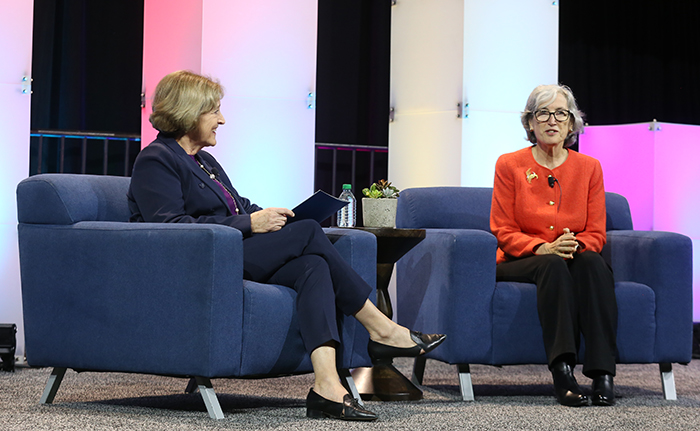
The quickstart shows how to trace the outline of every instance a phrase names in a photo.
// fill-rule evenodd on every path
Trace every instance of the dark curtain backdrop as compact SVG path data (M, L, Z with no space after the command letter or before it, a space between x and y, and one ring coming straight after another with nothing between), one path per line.
M143 32L143 0L34 0L33 83L31 126L32 130L43 129L93 131L140 134L140 118Z
M647 122L654 119L664 122L700 125L700 0L654 0L590 2L586 1L562 0L560 4L559 55L559 80L571 87L590 125L602 125ZM531 49L536 53L536 46L530 43Z
M316 109L316 142L381 146L388 146L390 38L391 34L391 0L318 0L317 92Z

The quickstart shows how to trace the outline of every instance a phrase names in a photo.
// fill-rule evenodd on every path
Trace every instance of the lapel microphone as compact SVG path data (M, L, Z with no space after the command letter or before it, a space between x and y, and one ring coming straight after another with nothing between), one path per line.
M548 177L548 184L552 189L554 186L555 182L558 182L558 180L554 177L550 175Z

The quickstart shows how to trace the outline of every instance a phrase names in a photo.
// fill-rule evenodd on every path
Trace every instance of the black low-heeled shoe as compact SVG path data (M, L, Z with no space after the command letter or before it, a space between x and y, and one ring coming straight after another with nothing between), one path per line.
M370 358L374 360L383 359L389 359L397 357L415 357L428 352L434 349L442 343L446 339L446 334L426 334L416 331L410 331L411 338L416 344L416 346L405 348L395 347L376 342L370 339L368 346L368 351Z
M609 374L605 374L593 378L592 388L593 392L591 398L593 404L597 406L613 406L615 403L614 391L613 376Z
M311 389L306 399L307 417L312 418L331 418L352 421L374 421L378 418L376 414L362 407L359 403L357 399L353 398L348 394L345 395L342 404L328 400L319 395Z
M551 368L557 401L564 406L577 407L588 405L588 398L583 392L573 375L573 371L569 364L563 361L559 361L554 363Z

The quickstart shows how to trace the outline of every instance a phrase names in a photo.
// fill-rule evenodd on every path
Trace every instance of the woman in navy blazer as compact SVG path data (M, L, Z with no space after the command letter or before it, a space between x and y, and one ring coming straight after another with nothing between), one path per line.
M156 140L141 151L135 162L128 196L133 222L214 223L234 227L243 233L244 279L288 286L297 291L297 306L302 338L311 358L316 382L306 398L307 416L369 421L377 419L376 414L363 408L342 386L336 368L335 349L340 340L337 326L336 309L347 315L354 315L370 334L369 353L373 359L421 355L437 347L446 337L441 334L422 334L400 326L381 313L368 298L371 288L338 254L317 222L306 219L287 225L287 217L294 217L293 212L285 208L261 208L238 194L221 166L204 148L216 145L216 129L226 121L220 111L220 101L223 96L223 88L211 79L186 71L178 71L164 77L155 89L151 123L160 132Z

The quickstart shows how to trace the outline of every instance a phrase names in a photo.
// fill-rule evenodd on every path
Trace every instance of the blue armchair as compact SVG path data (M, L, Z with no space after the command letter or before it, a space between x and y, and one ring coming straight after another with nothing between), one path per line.
M242 236L239 230L222 225L128 223L129 213L126 196L130 178L119 177L58 174L44 174L24 179L17 187L19 244L27 361L32 366L55 367L40 402L51 403L67 368L85 371L131 372L192 378L189 389L198 387L211 417L222 418L223 414L211 384L211 378L264 377L307 373L313 370L299 332L294 291L286 287L243 281ZM369 232L327 228L326 233L340 252L372 287L376 282L376 238ZM338 351L338 366L350 390L359 398L347 369L372 365L367 353L368 333L355 319L340 316L342 346Z
M402 190L397 209L397 228L426 228L426 239L403 257L397 264L397 319L400 324L429 333L445 333L449 336L441 348L429 353L426 357L457 365L463 400L473 400L469 364L507 365L512 364L547 364L536 304L536 288L534 284L495 281L497 240L490 232L489 222L492 188L435 187ZM606 193L607 221L607 244L602 253L613 269L618 307L618 363L659 363L665 399L676 399L671 363L688 363L692 358L692 244L688 237L676 233L633 230L627 199L618 194ZM421 384L426 361L423 356L415 361L413 380Z

